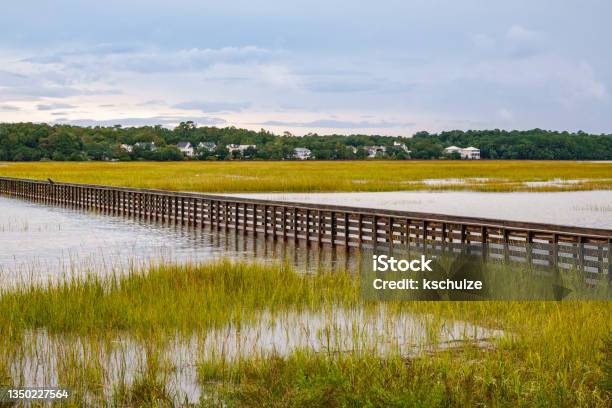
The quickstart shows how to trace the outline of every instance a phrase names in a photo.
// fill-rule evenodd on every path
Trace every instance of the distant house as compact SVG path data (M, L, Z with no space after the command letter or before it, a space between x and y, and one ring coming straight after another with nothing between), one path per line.
M144 150L149 150L153 151L156 150L156 146L154 142L138 142L134 144L134 147Z
M238 151L242 153L248 149L249 148L251 148L256 149L256 145L250 145L234 144L230 144L226 146L230 153L233 153L234 151Z
M354 146L349 146L351 145L347 146L347 148L351 150L353 154L357 154L358 150L358 148Z
M307 148L299 147L298 147L294 149L294 157L300 160L306 160L310 158L311 158L311 150Z
M197 148L202 150L206 150L209 152L214 152L216 149L216 144L212 142L200 142L197 146Z
M120 147L123 150L129 153L133 152L133 146L131 145L125 144L121 144Z
M444 149L444 154L451 154L455 153L459 154L462 159L475 160L480 160L480 151L478 148L472 147L463 148L455 146L450 146Z
M380 155L384 155L386 152L386 147L384 146L367 146L366 149L368 154L368 158L374 158Z
M463 159L478 160L480 159L480 151L478 148L472 147L471 146L461 150L461 156Z
M394 147L399 148L406 152L406 153L410 153L410 152L405 144L395 141L393 144Z
M458 153L459 155L462 149L459 147L452 145L454 146L450 146L444 149L444 153L447 154Z
M194 154L194 149L190 142L185 141L181 141L177 143L177 147L184 155L188 157L192 157Z
M396 148L402 149L408 156L409 157L412 152L413 151L409 150L405 144L395 141L393 145Z

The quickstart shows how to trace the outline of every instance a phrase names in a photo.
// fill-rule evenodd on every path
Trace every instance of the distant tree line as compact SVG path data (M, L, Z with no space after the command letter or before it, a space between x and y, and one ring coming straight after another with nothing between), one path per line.
M481 159L603 160L612 160L612 135L592 135L580 131L576 133L550 131L538 129L523 131L488 130L446 131L436 134L417 132L412 138L371 135L325 135L309 134L299 138L286 132L282 135L276 135L266 130L254 131L232 127L222 128L197 126L192 122L184 122L173 129L157 126L129 127L86 127L29 123L0 123L0 161L28 161L51 160L61 161L102 160L184 160L185 156L177 149L176 144L181 141L189 141L195 148L194 160L280 160L293 159L295 147L307 147L318 160L348 160L367 159L368 153L367 146L385 146L384 154L377 155L389 160L455 158L444 154L444 148L453 145L462 147L473 146L481 149ZM257 146L233 155L226 147L232 144L253 145ZM198 148L199 143L214 143L214 150ZM148 143L154 143L155 149L145 148ZM126 150L122 145L132 146L131 151Z

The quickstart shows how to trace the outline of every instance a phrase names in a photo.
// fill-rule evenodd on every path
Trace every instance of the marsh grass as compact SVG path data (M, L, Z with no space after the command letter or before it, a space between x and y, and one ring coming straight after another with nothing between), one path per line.
M168 163L152 162L86 162L4 163L0 168L0 176L28 178L45 180L51 178L57 181L185 191L192 191L216 193L235 192L335 192L368 191L443 190L495 191L560 191L612 189L612 163L548 161L368 161L326 162L322 161L302 162L238 162L172 162ZM468 180L467 182L436 185L425 184L424 180L433 179L447 180L451 178ZM552 183L529 187L523 182L547 182L551 180L579 180L571 183Z
M272 311L285 308L289 305L316 309L334 303L355 303L358 298L358 286L348 273L320 273L315 277L297 273L287 264L271 265L236 263L225 260L219 263L195 265L163 265L155 267L145 273L136 270L126 275L103 278L95 275L88 275L84 278L75 277L53 285L23 285L4 291L0 298L0 335L7 335L19 330L43 328L52 333L64 333L68 332L84 334L100 332L128 331L145 335L158 331L174 332L179 331L188 332L220 326L230 322L247 321L265 309Z
M205 265L165 265L119 277L107 278L85 277L51 285L28 285L4 290L0 298L0 375L5 382L23 384L26 367L42 369L38 382L69 386L75 391L69 406L113 405L118 406L179 406L186 400L172 380L182 368L173 357L173 341L188 338L196 333L205 338L215 329L231 326L241 331L267 313L280 316L291 311L321 311L336 307L363 311L382 310L383 319L392 323L405 313L426 317L425 335L432 346L413 356L393 351L383 355L367 352L367 347L339 351L331 344L321 349L299 348L286 353L245 353L234 359L228 354L211 354L200 346L187 362L197 373L194 381L200 388L198 399L190 402L202 406L496 406L609 406L612 397L609 390L611 314L610 302L386 302L381 310L380 303L360 300L358 279L347 272L300 274L287 264L263 265L224 261ZM492 340L485 348L478 341L463 340L450 347L434 347L441 341L440 328L452 321L466 321L483 327L501 329L506 334ZM369 342L364 330L349 332L353 344ZM331 339L330 335L315 333L318 338ZM335 330L329 324L321 330Z
M610 347L605 339L611 329L608 303L586 302L555 303L551 302L479 302L475 303L426 303L417 305L416 309L425 309L429 312L456 315L466 314L476 318L486 313L489 317L483 320L497 319L500 325L514 331L513 336L500 339L494 348L484 349L468 342L460 349L444 350L414 358L392 355L385 358L348 353L337 355L329 355L304 351L281 357L249 359L236 363L210 361L199 364L200 381L217 399L231 406L414 406L557 406L561 407L592 406L607 407L612 401L612 395L609 387Z

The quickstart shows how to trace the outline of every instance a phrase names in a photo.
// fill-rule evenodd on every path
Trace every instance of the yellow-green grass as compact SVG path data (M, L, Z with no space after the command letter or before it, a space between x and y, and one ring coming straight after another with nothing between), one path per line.
M464 319L505 329L510 334L488 350L469 343L459 349L439 351L415 358L407 358L398 354L383 358L358 353L330 354L299 351L290 355L267 358L247 358L238 362L204 361L199 364L200 381L220 401L231 406L424 406L510 406L607 407L612 401L612 390L610 386L612 354L612 322L610 316L611 306L609 302L480 302L476 303L448 302L398 304L397 308L449 318ZM386 316L392 320L393 311Z
M195 358L199 383L208 399L200 401L202 406L538 406L609 406L612 396L609 381L612 352L612 305L608 302L573 302L387 302L384 317L391 320L403 312L434 316L434 325L446 319L469 321L486 327L503 329L507 334L485 349L469 342L459 349L441 350L413 357L397 354L378 356L349 351L342 353L317 353L301 349L288 355L246 357L236 360ZM376 307L375 303L360 301L358 279L345 272L302 275L288 266L220 262L206 265L162 266L143 274L135 273L109 280L91 277L72 280L61 285L25 286L6 290L0 298L0 375L2 382L16 382L8 367L26 350L37 355L45 351L32 346L19 346L29 331L39 329L67 339L60 353L65 358L45 363L56 366L61 384L75 389L72 406L86 405L92 394L100 401L110 397L102 392L103 384L111 375L99 361L104 348L118 336L131 336L144 340L147 362L131 384L119 379L111 397L118 406L171 406L175 401L165 381L174 369L161 351L169 338L179 333L204 333L223 324L246 325L263 313L300 309L317 310L332 305L355 309Z
M0 163L0 176L40 179L51 178L58 181L186 191L215 192L275 192L394 191L427 189L442 190L509 191L550 191L612 189L612 163L589 162L541 161L363 161L341 162L336 161L280 162L195 162L58 162ZM575 183L534 186L530 187L522 184L527 181L546 181L555 179L566 180L582 180ZM450 179L468 179L466 184L425 185L423 179Z
M273 311L291 306L318 308L335 303L355 302L357 298L357 285L347 273L329 273L314 277L298 274L286 265L267 266L224 261L219 263L192 265L161 265L145 272L134 271L125 276L109 278L90 275L84 278L75 278L50 286L36 284L22 285L4 291L0 298L0 335L9 335L27 329L43 328L52 333L115 333L123 331L146 336L156 331L190 333L196 330L203 330L237 321L246 321L265 309Z

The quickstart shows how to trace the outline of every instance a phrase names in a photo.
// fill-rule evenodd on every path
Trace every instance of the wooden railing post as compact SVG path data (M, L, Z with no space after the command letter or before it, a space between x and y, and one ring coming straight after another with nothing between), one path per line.
M321 210L318 210L317 217L318 221L317 230L317 242L318 246L322 246L322 240L324 228L323 214Z
M344 212L344 244L347 250L349 249L350 241L350 217L348 212Z
M392 249L394 244L394 228L393 230L394 218L392 217L388 217L388 229L387 233L388 235L388 244L390 249Z
M332 211L331 211L331 227L330 225L331 231L330 230L331 236L331 242L332 248L336 246L337 231L337 227L336 212Z
M292 229L293 233L294 243L297 243L299 239L298 232L298 209L297 207L293 207L292 216Z

